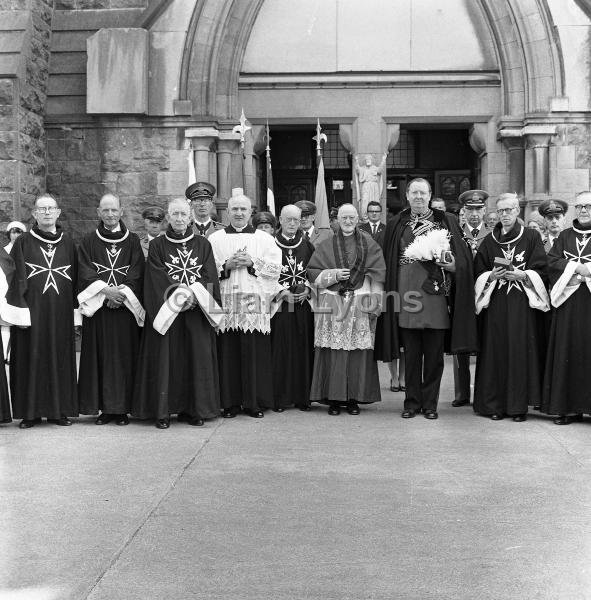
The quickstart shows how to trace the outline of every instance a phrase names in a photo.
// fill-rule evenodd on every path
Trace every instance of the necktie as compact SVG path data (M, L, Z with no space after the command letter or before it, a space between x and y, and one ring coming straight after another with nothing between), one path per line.
M197 226L198 232L200 235L204 235L208 228L209 224L205 225L202 225L198 223L195 225Z
M310 238L309 231L306 231L305 234L306 239L309 239Z
M372 236L375 236L377 230L377 226L376 224L372 224Z
M479 229L475 228L473 229L472 230L472 235L473 237L477 237L478 233L479 233Z

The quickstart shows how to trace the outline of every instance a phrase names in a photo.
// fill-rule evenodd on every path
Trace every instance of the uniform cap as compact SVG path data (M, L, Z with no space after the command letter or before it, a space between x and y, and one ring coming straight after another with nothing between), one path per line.
M197 182L193 184L186 188L185 194L186 198L190 201L205 197L211 200L215 194L216 190L215 186L207 182Z
M544 217L552 215L561 214L565 214L568 209L568 203L563 200L559 199L548 199L541 202L538 208L538 212Z
M295 203L296 207L300 208L302 217L313 215L317 212L316 206L312 201L302 200Z
M165 214L164 210L157 206L153 206L145 209L142 213L142 218L154 221L161 222L164 220Z
M275 217L272 213L265 211L255 213L252 218L252 224L255 229L261 224L269 224L276 229L277 221Z
M485 201L488 199L489 195L486 191L482 190L478 190L468 190L459 195L458 201L463 205L468 208L483 208L485 205Z

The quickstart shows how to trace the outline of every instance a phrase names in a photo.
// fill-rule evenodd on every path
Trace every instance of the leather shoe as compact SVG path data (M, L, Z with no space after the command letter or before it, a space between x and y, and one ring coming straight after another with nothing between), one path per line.
M275 412L280 413L284 412L285 409L283 407L280 407L272 409L274 413Z
M413 410L405 410L401 413L401 417L406 419L415 417L417 413L417 411Z
M47 422L51 424L55 424L61 426L68 426L72 425L72 421L68 418L64 416L63 416L58 419L47 419Z
M170 419L166 418L164 419L158 419L155 424L155 427L159 429L166 429L170 427Z
M19 428L24 429L31 428L36 424L36 420L24 419L19 423Z
M129 424L129 419L127 414L118 414L120 415L115 415L115 421L116 425L121 426L125 426Z
M357 403L349 403L347 406L347 413L351 415L359 415L360 411L359 407Z
M496 414L494 414L490 416L491 420L496 421L505 419L504 418L504 416L500 414L494 413Z
M399 391L401 392L405 392L406 390L406 386L404 385L400 385L399 387Z
M332 416L335 416L340 415L340 408L338 404L331 404L328 409L328 414Z
M534 405L533 408L534 410L538 410L538 412L541 408L541 406L539 405Z
M264 417L264 413L260 410L249 410L245 409L244 412L247 415L253 418L262 418Z
M307 412L311 411L311 406L309 405L297 405L297 407L300 411Z
M224 408L222 411L222 417L225 418L232 418L236 417L238 411L234 408Z
M571 421L567 415L562 415L552 421L554 422L553 423L557 425L567 425L571 423Z
M203 426L204 424L204 419L201 418L197 416L193 417L188 420L189 425L194 426Z
M432 409L429 409L424 411L424 417L431 420L438 419L438 415L437 411Z
M393 383L391 378L390 385L390 391L393 392L398 392L400 391L400 387L399 385L395 386L394 387Z
M95 421L96 426L97 425L102 425L110 423L115 417L116 416L111 414L105 413L101 413L97 418Z
M451 402L452 407L459 407L470 404L470 400L455 400Z
M513 416L512 420L515 422L522 422L526 421L527 418L525 414L519 414L521 415L517 415Z

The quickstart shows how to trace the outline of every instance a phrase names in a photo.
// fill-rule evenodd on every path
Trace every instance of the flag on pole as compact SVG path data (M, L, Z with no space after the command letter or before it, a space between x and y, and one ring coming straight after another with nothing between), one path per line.
M275 204L273 183L271 163L270 150L270 138L268 122L267 121L266 130L266 171L267 193L267 207L268 211L275 215L276 213Z
M188 166L188 182L187 186L189 186L196 182L196 176L194 160L194 153L191 145L189 145L187 158Z
M320 156L315 194L316 216L315 225L319 228L329 228L330 226L328 207L328 203L325 184L323 158Z

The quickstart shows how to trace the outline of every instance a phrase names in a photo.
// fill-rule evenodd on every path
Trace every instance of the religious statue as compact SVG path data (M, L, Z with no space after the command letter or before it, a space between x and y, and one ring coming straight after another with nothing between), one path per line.
M367 154L365 158L365 165L359 164L359 155L355 155L356 187L357 195L359 203L359 212L363 219L367 219L367 206L370 201L378 201L381 205L381 197L383 186L383 174L386 162L387 153L384 153L381 162L379 166L374 165L372 155Z

